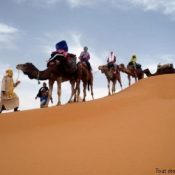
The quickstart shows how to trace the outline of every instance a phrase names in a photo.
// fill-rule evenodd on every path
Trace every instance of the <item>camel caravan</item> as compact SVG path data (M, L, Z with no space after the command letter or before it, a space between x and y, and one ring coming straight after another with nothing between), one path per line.
M91 69L90 63L88 61L90 57L86 46L80 56L80 62L76 63L76 55L68 53L68 49L66 41L62 41L56 44L56 51L52 52L51 57L48 61L47 63L47 67L44 71L40 71L31 63L19 64L15 67L19 70L20 70L31 79L44 80L49 80L49 90L47 104L46 102L45 106L48 106L48 102L49 102L52 94L53 86L53 85L56 80L57 84L57 88L58 100L57 105L61 105L61 83L67 81L69 81L71 85L71 94L70 98L68 102L71 102L74 97L74 102L76 102L80 99L79 94L80 96L80 81L84 82L83 83L83 101L87 100L86 99L86 89L91 90L92 99L94 99L93 94L94 96L93 89L93 75Z
M69 81L71 86L71 95L68 102L79 102L80 98L80 82L84 83L83 84L83 97L82 101L86 101L86 96L87 90L90 91L93 101L94 99L93 84L93 80L94 80L91 66L89 61L90 55L86 46L84 48L79 57L79 61L77 64L77 57L73 54L68 52L68 47L66 41L63 40L56 44L56 51L52 52L50 58L47 63L47 68L41 71L35 66L31 63L20 64L16 65L16 68L21 71L31 79L35 79L39 81L48 80L49 84L49 88L45 87L41 88L36 98L40 97L41 104L40 107L48 107L50 99L52 102L52 97L53 85L56 80L57 84L57 90L58 98L57 105L61 105L61 94L62 90L61 85L64 82ZM166 74L175 73L175 68L174 70L173 64L158 65L156 73L152 74L148 69L142 70L141 65L136 62L136 55L133 55L130 61L126 67L122 64L116 65L116 57L112 51L107 60L107 64L98 66L98 69L106 76L107 82L108 91L108 95L114 94L116 90L116 86L117 80L119 83L122 90L121 72L127 74L128 80L128 85L131 86L131 77L135 79L135 83L136 82L144 77L144 73L148 77L162 74ZM13 91L16 86L20 83L19 81L15 83L13 81L13 77L9 75L9 70L6 70L7 74L4 76L2 84L3 88L1 88L0 114L4 110L14 109L14 111L18 111L19 104L19 100L17 96ZM8 84L5 84L5 79L8 79ZM12 94L12 97L5 98L10 94ZM112 81L112 89L110 85Z

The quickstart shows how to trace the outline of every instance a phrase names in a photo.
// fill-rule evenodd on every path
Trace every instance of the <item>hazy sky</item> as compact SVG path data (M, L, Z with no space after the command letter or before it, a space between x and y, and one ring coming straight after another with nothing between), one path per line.
M59 41L63 39L67 41L69 48L69 52L75 53L78 57L84 46L88 46L91 57L90 61L92 65L94 73L94 87L95 97L98 98L107 95L107 83L104 75L97 71L98 66L105 63L110 51L114 51L117 57L117 62L127 64L133 54L136 54L139 62L143 68L149 68L154 72L158 63L175 63L175 0L85 0L1 0L0 11L0 79L4 74L5 70L10 67L14 69L15 73L14 80L18 77L18 73L15 68L16 64L30 62L34 64L41 70L46 69L46 60L50 57L50 53L55 49L55 44ZM21 109L39 108L39 100L35 100L34 98L39 88L37 81L28 79L28 77L20 73L19 78L22 82L16 91L20 98L20 103ZM70 87L68 83L64 83L62 99L64 104L69 98ZM122 75L124 87L128 84L125 73ZM56 104L56 89L54 89L54 104ZM117 89L120 90L119 85L117 85Z

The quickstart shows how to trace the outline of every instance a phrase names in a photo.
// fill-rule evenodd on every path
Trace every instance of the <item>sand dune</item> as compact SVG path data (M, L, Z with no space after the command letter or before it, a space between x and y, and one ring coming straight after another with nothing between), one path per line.
M96 100L83 103L74 104L70 104L58 107L25 111L17 113L6 113L0 115L0 174L3 175L149 175L162 174L159 169L166 171L164 174L170 174L170 169L175 171L175 110L175 75L164 75L153 77L142 80L130 87L117 94Z

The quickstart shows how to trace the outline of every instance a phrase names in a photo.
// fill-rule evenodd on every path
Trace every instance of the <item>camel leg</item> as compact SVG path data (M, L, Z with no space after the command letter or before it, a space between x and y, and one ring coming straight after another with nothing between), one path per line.
M123 90L122 85L121 80L122 79L118 80L119 83L122 91L122 88Z
M45 105L44 106L44 107L48 107L50 100L52 96L53 87L54 81L50 80L49 81L49 92L47 101Z
M136 70L134 71L135 83L138 81L137 78L137 74Z
M110 88L110 80L108 80L108 95L111 95Z
M112 88L112 94L116 93L115 92L116 81L113 81Z
M122 86L121 77L119 73L118 81L120 85L120 86L122 90Z
M130 75L128 75L129 87L131 84L131 79Z
M93 100L94 100L94 96L93 89L93 83L92 81L90 86L91 88L91 95Z
M62 78L60 77L58 78L57 79L57 86L58 90L57 88L58 100L57 105L61 105L61 86Z
M68 102L69 104L72 100L72 97L75 96L76 96L75 83L75 81L74 80L70 80L71 88L71 94L70 98Z
M114 92L114 83L112 82L111 90L111 94L115 93Z
M80 79L77 83L76 91L77 93L76 101L79 102L80 96Z
M114 83L112 82L111 90L111 94L115 93L113 92L114 90Z
M83 93L84 97L83 95L83 101L85 101L86 95L86 89L87 83L83 82Z
M74 102L79 102L80 88L80 80L79 78L76 82L76 85L74 89Z

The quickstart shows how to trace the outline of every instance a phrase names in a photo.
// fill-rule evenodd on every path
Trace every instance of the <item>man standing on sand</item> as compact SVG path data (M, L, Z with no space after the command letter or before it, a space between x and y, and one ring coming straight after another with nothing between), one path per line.
M16 81L18 82L14 83L13 78L13 71L12 69L8 69L7 71L6 69L6 75L3 77L2 82L1 93L0 110L0 114L3 110L7 110L14 109L14 112L18 111L19 103L19 99L17 95L15 94L14 89L20 82L21 81Z
M35 99L40 98L40 108L44 108L47 102L49 93L49 88L48 88L46 83L44 81L43 85L39 90L35 98ZM52 96L50 100L51 100L51 103L53 103Z

